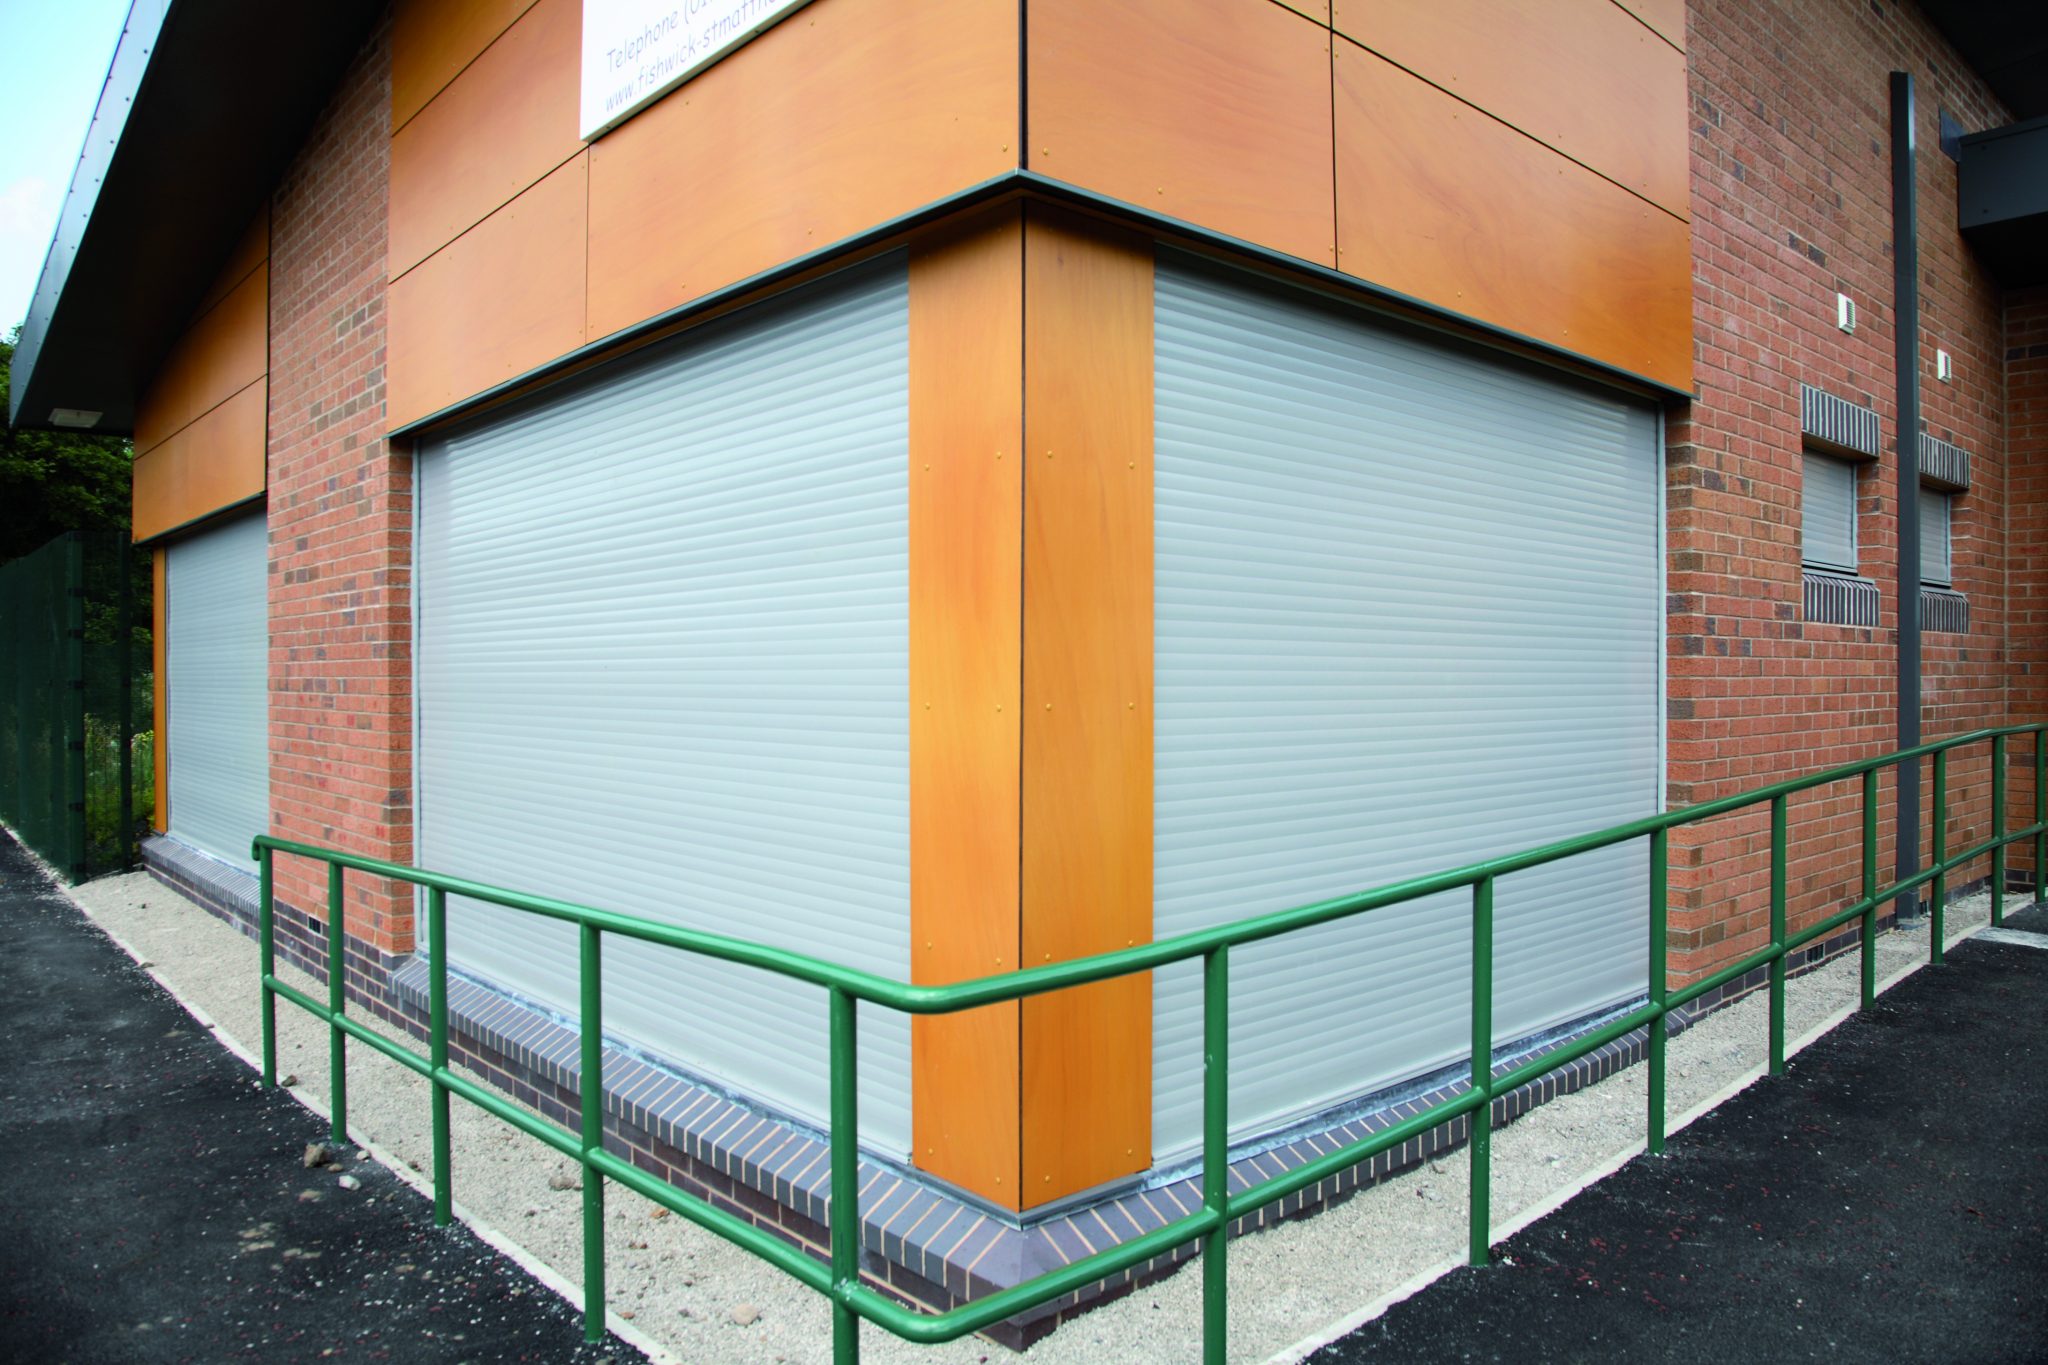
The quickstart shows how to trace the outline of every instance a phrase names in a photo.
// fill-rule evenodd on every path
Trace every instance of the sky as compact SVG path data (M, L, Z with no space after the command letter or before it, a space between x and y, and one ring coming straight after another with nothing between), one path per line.
M70 179L128 11L129 0L0 0L0 167L0 339L4 339L26 315Z

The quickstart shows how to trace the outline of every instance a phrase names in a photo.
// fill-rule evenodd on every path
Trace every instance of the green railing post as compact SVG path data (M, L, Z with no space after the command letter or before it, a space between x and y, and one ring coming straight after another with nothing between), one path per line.
M269 982L276 969L274 927L273 853L268 847L258 847L257 852L259 871L259 961L263 981L260 993L260 1022L262 1046L262 1085L274 1088L277 1077L276 999Z
M2035 840L2034 875L2034 900L2048 902L2048 726L2034 732L2034 822L2038 830Z
M436 1227L448 1227L452 1220L452 1161L450 1123L450 1095L442 1077L448 1066L448 988L445 890L430 887L427 898L430 965L430 1064L432 1071L432 1093L434 1220Z
M1223 1365L1229 1334L1230 1287L1228 1250L1231 1232L1231 949L1212 948L1202 955L1202 1203L1222 1220L1202 1236L1202 1364Z
M1877 920L1877 891L1879 769L1871 768L1862 775L1862 820L1863 824L1861 898L1866 908L1861 920L1861 1006L1866 1009L1873 1004L1875 995L1875 963Z
M2007 856L2005 840L2006 828L2006 753L2005 735L1994 735L1991 741L1992 799L1991 821L1994 844L1991 856L1991 883L1990 922L1995 927L2003 924Z
M591 1161L591 1153L602 1150L604 1111L602 1024L602 986L600 930L589 923L580 925L580 1085L584 1277L584 1335L586 1342L600 1342L605 1336L605 1265L604 1180Z
M1219 1215L1219 1223L1204 1236L1201 1252L1203 1280L1202 1344L1204 1365L1223 1365L1227 1357L1227 1263L1229 1176L1228 1113L1228 946L1209 949L1204 955L1203 1190L1204 1206Z
M343 867L330 861L328 869L327 914L327 970L328 984L331 1123L331 1138L337 1145L346 1141L346 1035L338 1021L345 1012L345 946Z
M1769 1070L1771 1075L1782 1075L1785 1070L1785 1008L1786 967L1785 956L1786 924L1787 796L1781 795L1773 798L1770 804L1771 855L1770 874L1770 928L1772 948L1776 954L1769 967Z
M837 1292L832 1307L833 1365L859 1365L859 1316L842 1295L859 1285L862 1229L859 1198L856 1000L843 986L829 989L830 1109L828 1134L832 1193L828 1210L833 1287Z
M1933 796L1932 861L1936 870L1932 885L1932 900L1929 917L1930 941L1930 965L1941 965L1944 960L1945 917L1947 878L1947 762L1949 751L1943 748L1933 755Z
M1668 997L1667 924L1668 902L1668 829L1660 828L1652 832L1650 848L1649 1001L1658 1011L1649 1024L1648 1131L1646 1147L1651 1155L1660 1155L1665 1151L1667 1019L1665 1008Z
M1468 1264L1479 1268L1489 1264L1490 1232L1490 1142L1492 1111L1492 1033L1494 878L1487 875L1473 884L1472 907L1473 958L1471 985L1471 1088L1486 1101L1470 1114L1471 1195L1469 1215Z

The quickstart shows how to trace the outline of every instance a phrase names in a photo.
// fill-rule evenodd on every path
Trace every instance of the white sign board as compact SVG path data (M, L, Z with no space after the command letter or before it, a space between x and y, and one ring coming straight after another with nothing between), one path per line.
M582 27L581 118L582 137L588 142L803 6L809 0L584 0Z

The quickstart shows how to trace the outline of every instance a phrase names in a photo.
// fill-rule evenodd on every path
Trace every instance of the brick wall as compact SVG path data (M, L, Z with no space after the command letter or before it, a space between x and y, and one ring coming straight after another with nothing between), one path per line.
M2037 286L2008 295L2005 334L2009 415L2007 533L2008 539L2011 712L2015 723L2048 719L2048 286ZM2015 826L2031 820L2033 792L2031 755L2016 746L2011 821ZM2013 866L2032 870L2034 863L2031 847L2014 850Z
M273 834L401 861L411 855L410 666L411 469L385 442L385 319L390 85L388 24L368 40L279 185L272 209L269 425L271 788ZM352 876L345 922L350 933L388 954L412 949L412 898L392 885ZM279 900L325 916L325 876L296 860L281 857L276 871Z
M1889 750L1896 740L1896 490L1888 72L1909 69L1917 79L1925 414L1929 431L1972 451L1974 487L1956 503L1956 586L1970 597L1970 634L1926 637L1923 728L1929 738L2005 720L2004 456L2001 299L1955 229L1955 165L1939 150L1938 112L1945 107L1969 131L2005 123L2009 117L1914 8L1861 0L1693 0L1689 23L1697 399L1668 423L1670 802L1683 805ZM1884 423L1884 456L1860 472L1860 572L1879 584L1883 604L1877 629L1803 622L1799 547L1802 381L1877 410ZM1672 941L1676 976L1686 980L1764 944L1768 930L1768 815L1761 810L1673 839ZM1856 794L1852 785L1792 802L1788 891L1795 926L1855 898L1858 876ZM1958 760L1951 776L1955 840L1983 838L1988 810L1987 759L1980 753ZM1834 327L1837 291L1856 299L1861 317L1853 336ZM1956 383L1933 382L1934 347L1955 356ZM1892 863L1888 781L1880 869Z

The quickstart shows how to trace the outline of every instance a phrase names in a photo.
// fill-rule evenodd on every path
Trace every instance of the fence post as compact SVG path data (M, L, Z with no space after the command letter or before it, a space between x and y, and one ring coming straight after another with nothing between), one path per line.
M1991 860L1991 889L1990 922L1995 927L2003 924L2007 856L2005 840L2006 823L2006 756L2005 735L1993 735L1991 742L1992 790L1992 808L1991 817L1993 845Z
M64 700L66 817L67 875L73 883L83 882L88 875L86 791L86 685L84 661L85 589L83 532L66 532L65 562L66 596L65 604L67 693Z
M2034 900L2048 902L2048 725L2034 730L2034 822L2038 831L2035 838L2034 879Z
M343 868L331 861L328 865L327 925L328 950L327 955L331 1112L331 1138L337 1145L346 1141L346 1069L345 1034L338 1021L345 1012L345 948Z
M1929 917L1930 943L1930 965L1941 965L1944 961L1945 916L1947 881L1947 774L1949 750L1941 749L1934 754L1933 781L1933 797L1932 860L1936 870L1932 885L1932 900Z
M580 926L581 1046L579 1085L583 1187L584 1335L586 1342L601 1342L605 1334L605 1268L604 1181L591 1162L592 1154L602 1148L604 1109L602 1030L602 979L599 929L586 922Z
M1494 879L1487 875L1473 885L1473 943L1470 1086L1483 1102L1470 1114L1471 1187L1468 1264L1478 1268L1489 1264L1490 1232L1490 1141L1492 1110L1492 1034Z
M1874 1001L1877 904L1875 900L1878 888L1877 881L1879 780L1878 769L1872 768L1864 772L1862 787L1863 840L1862 857L1862 900L1866 907L1861 921L1861 1007L1868 1008Z
M118 746L118 777L120 788L116 859L118 870L126 870L135 863L133 776L133 656L132 643L134 600L130 541L126 533L116 533L116 567L119 578L116 661L119 672L118 697L119 721L116 731Z
M832 1193L829 1206L830 1250L834 1296L832 1311L834 1365L858 1365L860 1355L859 1316L841 1296L859 1283L862 1229L859 1196L856 1000L839 985L829 989L830 1107L828 1135Z
M1203 1280L1202 1348L1205 1365L1222 1365L1226 1359L1228 1306L1227 1267L1229 1172L1228 1133L1228 944L1209 949L1204 955L1203 1204L1221 1219L1204 1237L1201 1252Z
M270 983L275 974L273 862L275 852L265 844L256 849L259 865L259 955L262 980L260 995L260 1014L262 1049L262 1083L266 1088L276 1085L276 999Z
M1665 1151L1667 1019L1664 1006L1668 997L1667 940L1668 886L1668 828L1659 828L1651 833L1649 956L1648 995L1657 1012L1649 1023L1648 1133L1646 1146L1649 1154L1660 1155Z
M1786 925L1787 797L1779 794L1770 803L1771 856L1770 877L1770 933L1774 955L1769 968L1769 1069L1771 1075L1782 1075L1785 1070L1785 1001L1786 967L1785 957Z
M434 1220L437 1227L448 1227L452 1220L452 1160L450 1126L450 1096L443 1077L448 1065L448 983L446 929L446 893L435 886L428 891L428 920L430 967L430 1058L432 1089Z

